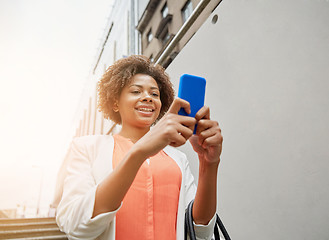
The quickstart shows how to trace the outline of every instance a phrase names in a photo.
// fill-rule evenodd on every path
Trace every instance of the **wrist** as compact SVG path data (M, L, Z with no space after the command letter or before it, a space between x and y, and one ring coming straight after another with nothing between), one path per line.
M215 157L211 158L208 158L210 157L203 154L198 154L199 163L205 166L206 167L212 167L217 166L218 168L220 161L220 156Z
M219 161L208 161L204 159L200 158L199 159L199 176L204 175L208 175L209 177L209 173L211 175L215 175L217 176L218 169L219 167L220 159L217 160Z

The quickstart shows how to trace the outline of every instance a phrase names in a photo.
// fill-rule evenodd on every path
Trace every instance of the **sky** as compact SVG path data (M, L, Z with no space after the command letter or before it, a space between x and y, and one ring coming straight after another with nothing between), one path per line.
M52 200L57 172L77 127L73 121L83 89L96 58L106 26L107 20L111 11L112 0L0 0L0 149L0 209L16 208L19 204L29 207L37 207L38 199L41 198L41 206L48 206Z

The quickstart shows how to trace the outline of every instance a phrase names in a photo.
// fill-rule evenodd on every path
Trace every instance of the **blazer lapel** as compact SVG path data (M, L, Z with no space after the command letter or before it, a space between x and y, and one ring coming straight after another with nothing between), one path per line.
M99 184L109 173L113 171L112 164L112 158L114 146L114 141L113 137L109 135L105 135L100 144L99 148L99 153L94 160L92 168L92 170L95 180L96 184Z

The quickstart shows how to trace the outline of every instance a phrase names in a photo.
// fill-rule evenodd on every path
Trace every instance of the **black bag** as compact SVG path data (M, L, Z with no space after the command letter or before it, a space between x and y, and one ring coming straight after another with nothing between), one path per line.
M196 240L195 231L194 232L193 222L192 209L194 201L195 200L193 200L189 203L188 208L185 214L185 240L187 240L187 234L189 234L191 240ZM220 240L220 237L218 228L218 226L221 231L225 239L226 240L231 240L228 233L225 228L223 224L218 215L217 213L216 215L216 222L214 232L215 238L216 240Z

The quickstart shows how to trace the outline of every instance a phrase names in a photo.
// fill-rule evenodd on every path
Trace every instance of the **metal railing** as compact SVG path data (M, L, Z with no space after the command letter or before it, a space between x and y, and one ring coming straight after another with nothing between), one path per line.
M212 0L201 0L190 16L185 22L173 39L171 41L167 47L156 61L155 64L156 65L158 64L163 65L164 62L171 53L173 50L191 27L198 18L203 11L208 5L211 1Z

